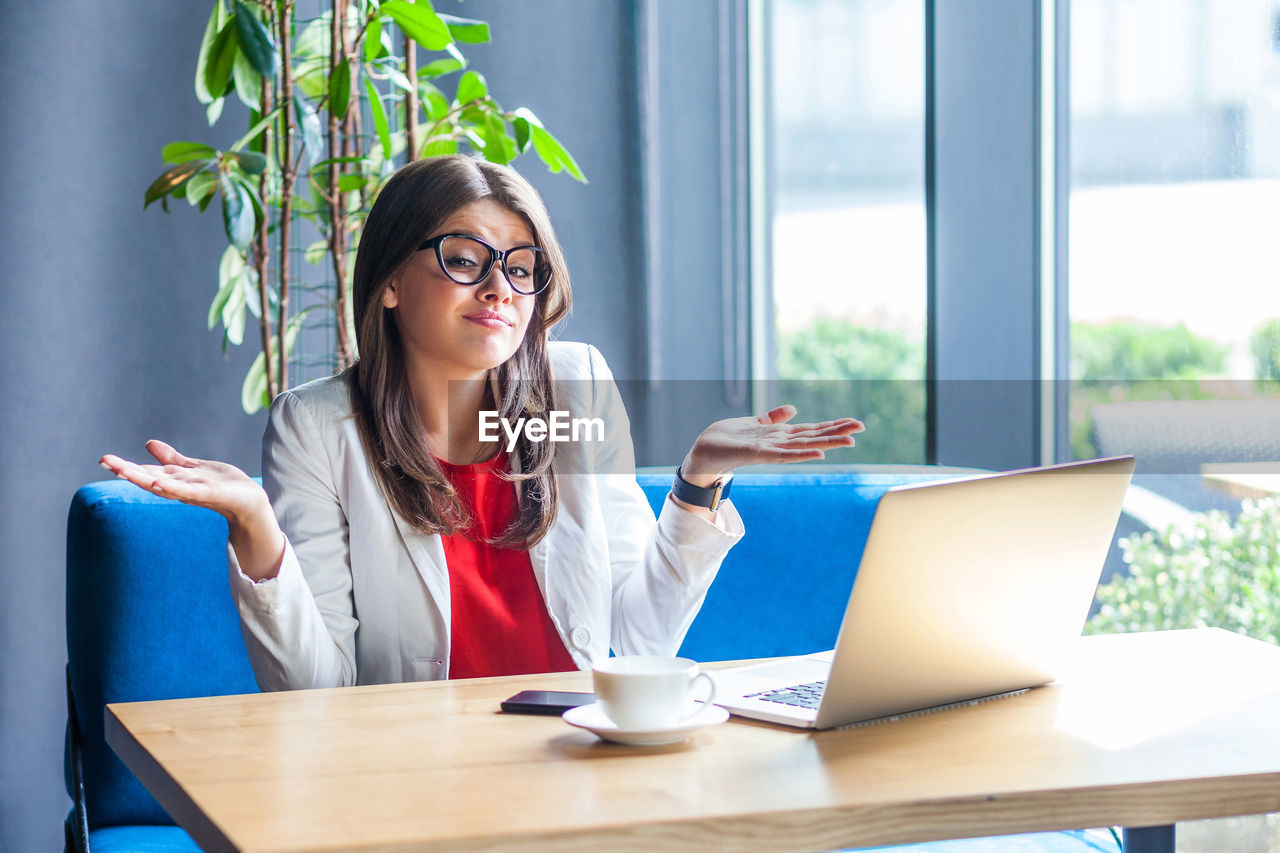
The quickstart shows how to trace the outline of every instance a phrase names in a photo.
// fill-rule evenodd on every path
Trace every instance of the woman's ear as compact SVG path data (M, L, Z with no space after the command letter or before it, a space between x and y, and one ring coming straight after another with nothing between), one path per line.
M384 290L382 294L382 304L385 309L395 309L398 305L398 297L395 280L393 279Z

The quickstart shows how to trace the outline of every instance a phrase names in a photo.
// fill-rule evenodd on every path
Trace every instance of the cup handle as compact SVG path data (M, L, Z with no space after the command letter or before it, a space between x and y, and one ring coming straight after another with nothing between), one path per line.
M696 684L700 680L704 680L708 688L708 692L706 698L701 700L694 700L700 703L690 712L682 717L682 721L687 720L703 710L707 706L712 704L716 695L716 687L714 679L705 672L699 672L692 681Z

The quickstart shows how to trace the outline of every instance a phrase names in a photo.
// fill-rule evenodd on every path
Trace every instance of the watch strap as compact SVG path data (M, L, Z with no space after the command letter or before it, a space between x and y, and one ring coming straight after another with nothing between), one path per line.
M694 506L705 507L713 511L717 510L719 505L728 498L732 482L732 478L727 478L718 482L710 487L701 487L688 483L682 476L680 468L678 466L672 487L672 494L680 500Z

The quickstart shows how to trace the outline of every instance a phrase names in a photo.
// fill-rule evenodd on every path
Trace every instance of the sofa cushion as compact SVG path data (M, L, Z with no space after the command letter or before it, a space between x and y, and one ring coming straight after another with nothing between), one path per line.
M175 826L115 826L101 828L90 833L89 840L91 853L200 853L201 849L186 832Z

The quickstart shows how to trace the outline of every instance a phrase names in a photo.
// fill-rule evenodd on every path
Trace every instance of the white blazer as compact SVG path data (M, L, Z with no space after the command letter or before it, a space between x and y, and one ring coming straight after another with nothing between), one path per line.
M450 653L450 587L441 538L417 533L388 505L374 478L353 418L346 381L332 376L280 394L272 405L263 444L263 482L288 542L278 576L256 584L241 571L230 546L231 586L252 666L263 691L447 678ZM727 551L743 534L742 522L730 502L721 504L715 524L680 507L668 497L657 521L636 479L629 423L605 360L593 346L551 342L549 355L562 406L603 420L607 440L558 443L554 468L559 494L559 515L545 537L529 551L533 570L553 624L577 666L584 669L613 650L619 654L675 654Z

